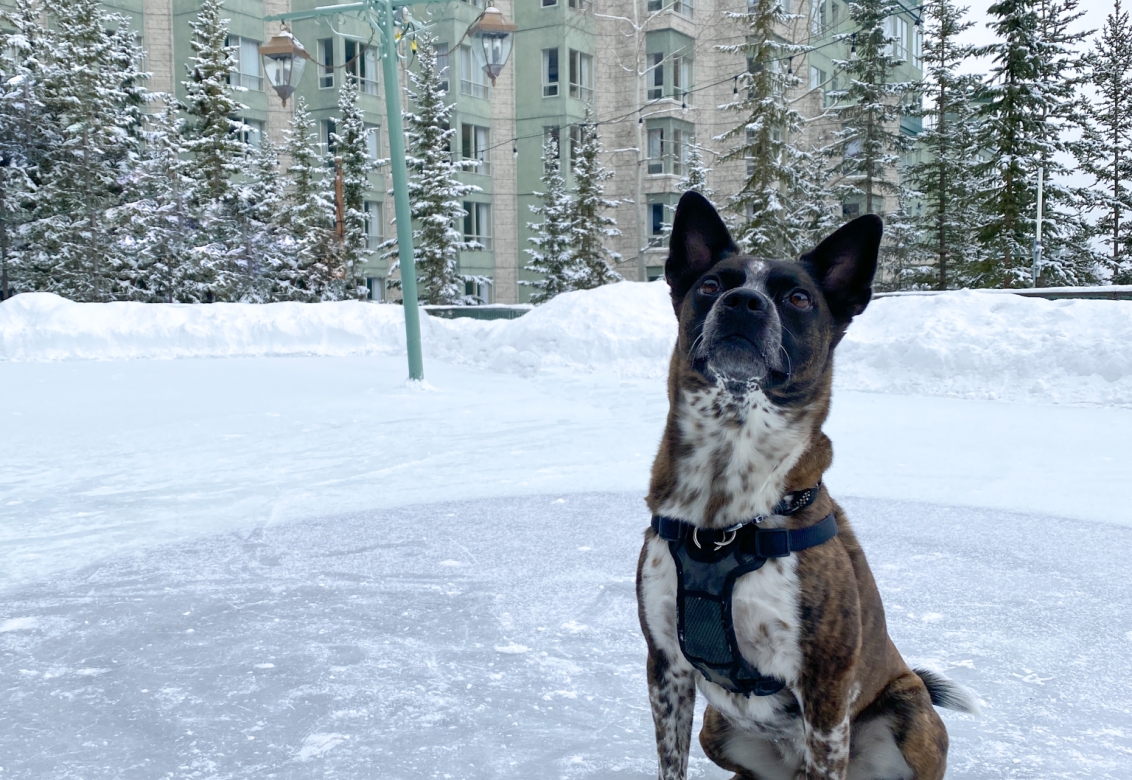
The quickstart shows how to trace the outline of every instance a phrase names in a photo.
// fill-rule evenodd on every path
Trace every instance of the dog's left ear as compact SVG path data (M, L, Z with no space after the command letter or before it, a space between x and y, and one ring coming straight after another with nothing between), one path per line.
M876 271L883 224L878 216L870 214L862 216L843 226L823 241L812 251L799 259L820 287L835 319L846 324L855 316L864 311L872 296L871 284Z
M665 277L670 287L674 305L680 301L699 277L721 260L738 251L733 242L722 220L710 202L697 192L690 190L682 196L677 207L669 244L669 255L665 267Z

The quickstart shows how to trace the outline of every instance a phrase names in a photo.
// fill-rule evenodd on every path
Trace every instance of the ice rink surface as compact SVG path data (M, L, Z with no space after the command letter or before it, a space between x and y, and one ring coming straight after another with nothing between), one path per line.
M654 743L644 681L644 646L637 624L632 575L646 514L636 493L592 493L471 500L344 515L223 534L106 560L20 592L5 608L17 618L0 623L0 778L114 778L641 778L655 777ZM950 779L1132 777L1132 693L1127 660L1132 641L1132 589L1126 567L1132 529L1005 512L864 499L845 500L884 595L893 638L909 661L943 671L979 693L981 717L943 713L952 737ZM694 747L692 777L726 778Z

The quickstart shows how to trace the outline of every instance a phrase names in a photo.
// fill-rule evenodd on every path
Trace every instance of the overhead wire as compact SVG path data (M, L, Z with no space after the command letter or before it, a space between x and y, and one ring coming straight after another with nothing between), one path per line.
M660 109L648 116L686 109L686 96L707 90L731 81L736 81L751 72L745 67L742 71L732 74L713 82L684 91L680 107L672 106L659 106L655 101L610 118L593 118L588 124L595 126L615 124L637 115L643 120L645 111L651 107ZM855 31L840 33L834 38L820 45L807 48L803 51L766 60L765 63L791 61L796 57L804 56L855 37L858 33L863 32L863 27ZM545 137L545 130L541 132L513 136L483 149L487 152L510 144L517 156L517 141ZM878 20L905 13L913 14L919 23L920 17L917 12L923 12L924 4L910 8L897 1L898 9L878 17ZM576 124L587 123L571 123L557 128L559 132Z

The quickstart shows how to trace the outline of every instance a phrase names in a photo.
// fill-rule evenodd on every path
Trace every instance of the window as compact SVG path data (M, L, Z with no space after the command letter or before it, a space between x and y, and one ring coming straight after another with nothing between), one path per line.
M236 121L242 122L242 126L237 132L241 141L251 147L258 148L261 146L265 124L257 120L240 117Z
M441 42L434 45L436 56L436 66L441 84L441 89L445 94L449 91L450 87L449 81L450 77L450 63L449 48L447 42Z
M662 174L664 171L664 128L649 128L647 132L647 172L650 174Z
M472 160L478 163L475 167L468 168L473 172L484 175L490 175L490 163L488 155L488 149L490 145L490 128L468 124L462 124L461 129L461 152L463 160Z
M687 56L681 56L673 59L673 99L686 103L691 103L693 81L693 66L692 59Z
M463 221L463 228L464 240L470 242L476 242L482 245L485 250L491 250L491 204L465 201L463 205L466 214Z
M593 101L593 56L570 49L569 54L569 96L588 102Z
M683 175L686 158L686 152L687 140L684 131L675 127L672 132L672 139L670 152L671 162L671 173L675 175Z
M692 0L673 0L672 5L672 10L676 13L687 18L691 18L693 14L693 9Z
M655 12L659 12L662 8L662 0L648 0L647 5L647 11L651 13Z
M923 58L922 54L923 46L923 31L922 27L916 26L913 31L912 46L912 65L918 69L922 69L923 65Z
M569 0L569 7L572 9L583 12L588 12L592 10L592 0Z
M818 0L817 5L817 13L813 15L813 11L811 8L811 35L818 37L823 36L828 28L827 23L827 10L825 0Z
M570 160L572 166L575 163L582 145L582 125L570 125L569 135L570 143Z
M843 217L856 217L860 215L861 211L860 203L850 202L844 202L842 205L842 213Z
M459 53L460 59L460 90L461 94L484 99L488 98L488 88L485 80L486 76L482 68L476 66L470 45L461 45Z
M465 280L465 295L477 299L478 303L483 304L489 304L493 303L493 281L489 278L477 277Z
M826 78L826 75L824 71L811 65L809 68L809 86L811 90L820 89L825 82Z
M745 157L746 163L746 175L749 177L754 175L757 165L757 159L755 155L756 131L752 129L748 128L745 133L747 152Z
M558 49L556 48L542 50L542 61L543 65L542 70L542 91L543 97L551 97L558 96L559 92L559 74Z
M558 126L543 126L544 141L544 145L549 141L553 140L555 147L557 160L561 158L560 139L560 131Z
M336 146L334 139L336 132L336 122L333 120L322 120L320 123L320 144L326 156L330 156L334 154Z
M345 57L346 71L349 77L357 83L360 92L371 95L377 95L377 76L376 51L374 47L351 39L345 39Z
M646 73L647 95L647 100L658 100L663 97L664 77L664 67L663 69L664 55L662 52L648 54L646 60L651 71L650 73Z
M887 22L887 37L893 39L886 47L885 53L889 56L902 62L907 60L907 21L899 17L888 17Z
M553 7L558 5L557 0L541 0L542 7Z
M372 163L380 159L380 125L365 124L366 137L366 155L368 160Z
M318 83L318 89L329 89L334 87L334 38L326 38L317 41Z
M658 247L663 245L665 238L665 204L658 202L651 202L647 204L648 214L648 245L651 247Z
M367 297L370 300L385 302L385 277L367 277L366 282L368 293Z
M461 0L465 3L477 8L483 8L483 0Z
M259 42L254 40L237 36L228 36L227 45L233 49L233 58L235 62L234 70L228 74L229 83L234 86L257 91L263 90L260 68L260 59L258 51Z
M366 246L368 250L377 250L384 240L383 204L379 202L366 200L364 204L364 223L366 239Z

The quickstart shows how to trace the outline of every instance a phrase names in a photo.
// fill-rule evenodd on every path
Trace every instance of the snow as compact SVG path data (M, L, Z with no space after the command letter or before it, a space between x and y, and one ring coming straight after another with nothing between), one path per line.
M632 583L636 552L647 517L641 498L666 409L663 375L675 323L662 285L618 285L562 297L514 321L424 320L427 387L406 382L399 307L360 303L184 306L70 303L48 295L20 295L0 307L0 727L0 777L240 777L281 776L388 777L652 777L655 761ZM906 658L951 675L980 695L982 716L945 715L952 737L950 778L1132 778L1132 715L1127 660L1132 644L1132 593L1126 573L1132 516L1127 504L1128 443L1132 438L1128 364L1130 303L1098 301L1057 302L957 293L875 301L843 343L829 432L837 455L826 481L856 524L885 600L891 632ZM724 778L695 748L692 775Z
M838 354L837 388L843 390L1053 403L1132 405L1132 305L1125 301L1047 300L961 290L932 296L898 296L876 299L851 328ZM131 303L77 304L49 294L23 294L0 305L0 361L114 360L201 357L401 355L405 353L401 307L366 303L162 305ZM485 321L421 317L426 357L528 377L554 370L611 371L621 377L663 377L674 340L675 322L664 283L625 283L565 294L515 320Z

